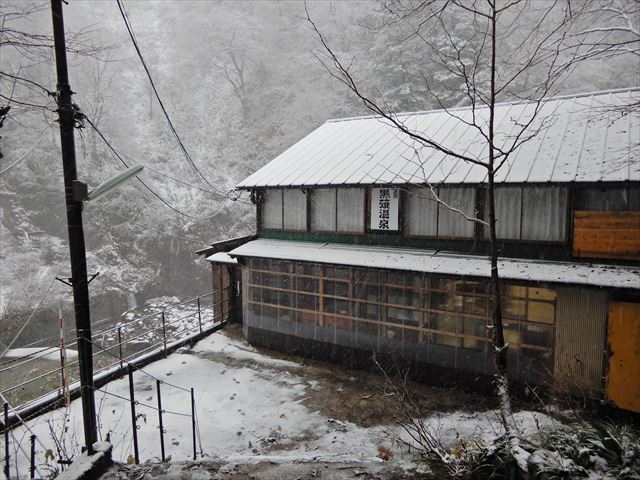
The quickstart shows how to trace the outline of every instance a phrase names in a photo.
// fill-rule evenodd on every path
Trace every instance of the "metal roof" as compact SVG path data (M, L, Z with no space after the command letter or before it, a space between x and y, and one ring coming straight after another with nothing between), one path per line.
M354 185L360 184L481 183L486 182L486 169L421 145L380 117L370 116L328 121L239 184L237 188ZM627 109L627 115L621 116L621 107L640 102L640 89L629 89L545 99L529 131L540 129L539 133L516 149L507 162L497 173L496 181L510 183L565 182L607 182L640 180L640 163L636 157L640 140L640 114L637 109ZM475 112L476 121L485 133L488 129L488 108L464 108L400 114L396 117L412 131L418 132L456 152L483 160L487 158L486 142L477 128L469 125ZM496 105L496 144L503 147L513 142L519 125L527 122L535 112L536 102L515 102Z
M259 239L247 243L228 253L233 257L255 257L324 263L340 265L454 275L491 278L490 262L487 257L426 250L324 243ZM638 289L640 285L640 267L602 265L598 264L583 264L523 259L501 258L499 262L500 277L506 279L629 289Z
M227 252L241 245L246 242L255 238L254 234L249 235L222 240L211 244L209 246L196 251L195 253L198 255L202 255L209 256L218 252Z

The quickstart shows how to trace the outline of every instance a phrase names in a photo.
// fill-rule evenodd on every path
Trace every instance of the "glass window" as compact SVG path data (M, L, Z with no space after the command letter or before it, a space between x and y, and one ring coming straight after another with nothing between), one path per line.
M522 187L512 187L496 186L494 192L495 200L496 234L499 239L521 239L522 196ZM489 219L489 209L488 204L485 207L485 219ZM484 228L484 235L487 239L489 235L488 229Z
M274 305L278 305L279 302L278 297L278 292L277 290L269 289L266 288L262 290L262 302Z
M474 222L466 220L464 216L448 208L441 204L438 204L438 237L473 237L474 233ZM459 210L469 217L473 217L475 210L475 188L453 187L440 188L438 195L442 201L451 207Z
M555 303L557 295L555 290L546 288L511 285L506 285L503 289L503 302L504 330L505 340L510 343L521 347L532 346L548 348L552 348L554 343Z
M536 323L528 323L522 326L523 343L526 344L547 347L552 347L554 343L554 335L553 328L547 325Z
M463 339L463 347L479 350L484 349L484 342L476 338L469 338L472 337L478 337L482 338L485 337L486 327L486 321L473 318L463 318L462 321L463 332L465 336Z
M278 189L268 189L264 191L261 213L261 218L262 228L267 229L283 229L282 204L282 190Z
M505 321L503 324L503 333L505 342L511 345L518 345L522 343L520 332L520 324L512 322Z
M323 305L323 311L327 313L331 313L343 315L350 315L350 303L349 301L330 298L325 298Z
M438 205L428 187L422 188L412 188L408 193L406 197L405 210L405 215L406 225L405 230L408 235L417 236L437 236Z
M339 279L344 279L349 280L351 277L351 269L347 267L340 267L336 266L333 270L333 277Z
M528 295L529 299L527 317L529 321L547 323L551 324L554 323L555 317L555 306L556 292L550 289L535 287L528 287Z
M318 297L314 295L306 295L299 292L296 296L296 306L301 309L317 311L318 309Z
M337 190L337 231L344 232L364 232L365 194L365 190L361 188L342 188Z
M563 187L536 187L528 186L523 188L522 227L521 239L526 240L555 241L564 241L566 234L567 210L567 189Z
M296 277L296 290L304 292L315 293L319 292L319 280L317 279L305 277Z
M262 300L262 293L261 288L252 286L250 286L248 290L248 299L252 302L261 302Z
M336 231L336 189L316 189L311 192L311 229L318 231Z
M358 306L358 314L357 316L364 319L368 319L373 320L377 322L381 320L380 305L375 304L371 304L359 303Z
M347 282L336 281L330 280L325 280L323 285L325 294L334 296L347 297L349 296L349 287Z
M312 276L316 276L320 275L320 265L316 264L304 262L305 263L295 263L295 270L297 274L302 275Z
M293 230L306 230L307 226L307 211L306 196L302 190L289 189L285 189L283 193L284 229Z
M434 328L440 332L444 332L436 334L435 339L438 344L450 346L459 346L460 342L460 338L456 334L458 331L458 324L460 319L454 315L438 314L434 316Z
M629 211L640 211L640 187L629 187Z
M624 187L616 187L614 188L582 188L577 190L575 196L574 210L583 211L620 211L637 210L638 199L639 193L637 189L631 189ZM630 207L635 206L635 208Z

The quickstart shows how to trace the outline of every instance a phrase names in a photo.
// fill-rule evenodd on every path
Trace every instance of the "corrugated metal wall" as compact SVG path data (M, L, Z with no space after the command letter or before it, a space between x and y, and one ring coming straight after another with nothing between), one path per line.
M555 377L557 385L561 388L574 391L579 390L587 397L596 399L601 397L601 390L603 370L603 358L606 341L607 299L606 292L597 290L572 288L559 288L557 300L555 368Z

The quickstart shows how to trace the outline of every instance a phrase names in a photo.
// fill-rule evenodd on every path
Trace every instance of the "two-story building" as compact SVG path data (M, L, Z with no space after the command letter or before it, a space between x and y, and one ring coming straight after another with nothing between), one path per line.
M484 227L464 217L486 218L487 170L424 147L378 117L329 120L237 186L249 191L257 207L257 235L204 249L220 278L230 261L240 271L243 332L251 343L277 350L358 366L371 361L372 353L411 368L413 375L426 381L486 384L495 367L490 336L488 240ZM538 133L520 146L497 172L496 206L505 329L511 377L525 385L563 388L631 410L640 411L640 114L620 108L640 101L640 91L636 89L547 99L531 128ZM403 124L452 149L484 159L487 142L471 123L487 113L481 109L460 108L398 115ZM501 103L496 110L497 139L506 146L537 107L533 102Z

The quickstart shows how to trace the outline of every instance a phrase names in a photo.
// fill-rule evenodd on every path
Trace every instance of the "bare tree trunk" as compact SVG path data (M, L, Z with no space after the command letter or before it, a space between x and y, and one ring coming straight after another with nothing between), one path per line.
M513 415L509 390L508 361L507 355L508 347L504 339L501 292L498 267L498 256L495 209L495 168L496 154L494 141L495 137L496 72L496 18L497 14L496 1L491 3L491 56L489 108L489 130L488 134L489 146L488 175L488 188L490 259L491 275L490 279L491 299L491 327L495 359L496 373L496 392L498 399L501 420L511 453L517 461L520 448L518 431ZM517 462L521 470L526 471L526 464L522 465L521 462Z

